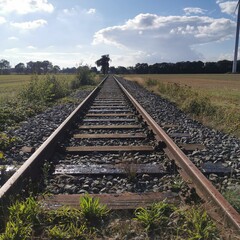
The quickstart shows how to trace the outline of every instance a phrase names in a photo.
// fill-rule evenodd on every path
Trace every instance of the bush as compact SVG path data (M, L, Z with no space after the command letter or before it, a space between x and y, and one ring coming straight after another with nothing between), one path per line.
M45 104L53 102L53 101L65 96L69 93L69 91L65 82L61 82L54 76L46 75L45 78L40 78L36 75L32 77L32 78L28 85L26 85L23 89L20 94L21 98L29 102L36 102L45 103Z
M93 79L93 72L92 74L88 66L79 66L77 70L77 75L75 81L73 81L72 85L72 89L74 89L78 88L83 85L94 85L95 83Z

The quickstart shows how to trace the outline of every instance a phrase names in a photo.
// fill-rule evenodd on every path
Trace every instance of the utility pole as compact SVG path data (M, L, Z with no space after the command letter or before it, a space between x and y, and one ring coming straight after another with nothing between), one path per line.
M235 44L234 59L232 69L232 73L237 73L237 62L238 52L239 36L240 20L240 8L239 3L240 5L240 0L239 0L237 6L238 10L237 19L237 24L236 35Z

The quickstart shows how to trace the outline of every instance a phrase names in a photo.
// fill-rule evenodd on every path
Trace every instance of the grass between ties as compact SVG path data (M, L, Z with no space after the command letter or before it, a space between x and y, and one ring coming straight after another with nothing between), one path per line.
M194 207L190 206L183 208L170 204L164 201L162 202L154 203L147 208L140 207L133 212L129 212L121 217L118 212L110 211L105 205L101 204L97 198L93 198L88 195L80 197L78 209L65 206L54 210L48 210L38 201L34 197L30 197L23 201L17 201L9 207L9 216L5 218L5 222L1 227L0 239L5 240L10 239L14 240L43 239L113 239L136 239L137 235L142 237L139 239L162 239L166 240L179 239L184 239L195 240L193 239L215 240L220 239L216 226L209 218L204 210L200 207Z
M127 79L134 81L150 90L175 103L178 107L191 115L198 120L209 126L240 137L240 75L220 74L195 74L197 75L187 74L178 75L174 74L164 75L152 75L129 75L123 76Z

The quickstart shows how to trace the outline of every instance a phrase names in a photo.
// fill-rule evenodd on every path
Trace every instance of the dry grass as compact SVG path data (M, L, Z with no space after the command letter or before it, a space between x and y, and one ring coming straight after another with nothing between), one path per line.
M183 75L177 74L161 74L163 75L157 74L151 75L125 75L124 77L132 81L135 81L142 85L147 81L145 80L151 79L159 81L163 83L176 83L182 86L188 86L199 92L206 94L211 100L214 104L222 106L234 106L240 109L240 75L224 74L181 74Z
M207 97L210 101L213 107L221 109L221 111L217 111L218 113L221 112L226 118L226 122L223 118L220 122L220 116L210 116L212 117L202 115L201 119L204 123L217 128L224 131L233 133L240 137L240 126L239 122L240 110L240 75L224 74L167 74L169 75L163 74L156 74L151 75L125 75L124 77L129 80L134 81L154 92L158 94L162 95L159 91L159 84L171 84L175 83L182 87L190 87L191 91L196 92L199 96ZM174 102L175 100L165 94L164 97L168 98ZM150 79L153 84L147 84ZM224 125L224 120L226 123ZM234 127L232 128L232 124Z

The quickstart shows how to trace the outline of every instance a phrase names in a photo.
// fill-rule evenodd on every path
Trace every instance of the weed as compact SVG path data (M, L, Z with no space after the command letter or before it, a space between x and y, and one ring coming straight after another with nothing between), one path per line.
M171 190L174 192L179 192L185 184L185 183L182 179L178 178L176 178L171 185Z
M237 211L240 213L240 187L233 189L229 189L224 192L223 195L226 199L236 210Z
M128 180L131 181L136 181L137 172L137 168L136 165L130 164L131 163L128 163L124 164L124 169L127 175Z
M206 211L201 208L195 207L193 207L189 209L188 210L184 209L177 211L178 219L177 218L178 225L177 230L178 234L179 234L186 237L187 239L192 240L203 240L207 239L211 240L218 239L217 233L217 229L215 225L212 221L208 216Z
M10 147L12 146L12 144L16 143L17 139L17 138L10 136L5 133L1 133L0 131L0 148L1 150L5 150Z
M45 234L52 239L83 239L83 237L86 233L87 232L87 228L85 222L85 221L82 217L81 211L80 210L64 206L56 210L49 211L46 215L46 219L45 221L48 226Z
M46 186L48 183L49 172L51 168L51 163L50 165L49 161L45 160L45 161L42 168L42 176L44 185Z
M25 201L16 201L13 205L9 207L9 218L7 223L6 224L5 232L4 233L0 235L0 239L27 239L31 236L33 231L33 227L39 225L40 206L36 200L32 197L28 197Z
M135 210L135 220L136 220L140 221L148 232L150 232L165 226L166 227L169 221L169 216L175 211L175 207L173 205L169 204L164 201L156 203L154 203L148 208L146 208L140 207Z
M95 223L98 224L98 222L102 220L105 216L106 217L109 212L109 210L106 205L100 204L99 199L97 198L93 198L88 195L83 195L85 196L80 197L80 206L83 217L88 221L88 223L95 225Z
M58 240L65 239L85 239L86 230L87 230L86 226L84 225L79 226L75 223L70 223L68 226L64 225L65 224L58 226L55 225L55 226L48 229L48 237L51 239L60 239Z
M32 228L31 224L24 224L24 222L23 221L19 222L8 221L6 226L5 233L0 235L0 240L20 240L26 240L30 239L30 238L32 234Z

